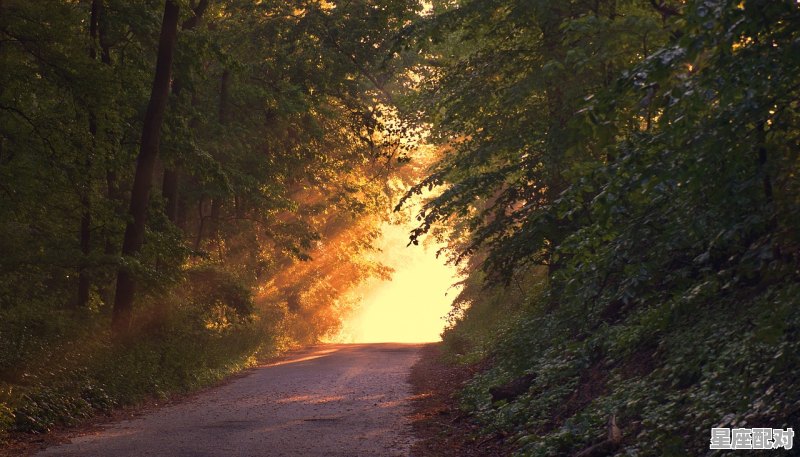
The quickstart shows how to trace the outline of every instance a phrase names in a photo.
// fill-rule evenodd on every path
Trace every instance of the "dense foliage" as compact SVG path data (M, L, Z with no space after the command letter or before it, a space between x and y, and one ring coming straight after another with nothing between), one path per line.
M13 0L0 2L0 267L0 429L42 431L112 405L204 385L252 361L252 355L316 340L336 330L349 303L341 297L367 276L386 274L385 268L366 256L390 207L391 179L407 153L386 86L398 63L398 38L420 6L412 1L370 1L346 3L221 0Z
M411 242L428 233L450 236L450 252L467 274L443 339L455 358L490 364L462 391L463 409L519 455L567 455L601 444L608 455L705 455L711 426L791 427L800 417L798 386L800 267L800 105L800 4L793 0L356 0L347 2L218 0L2 0L0 4L0 405L0 430L42 431L116 405L204 385L284 345L313 342L336 329L349 305L347 292L366 277L388 273L369 253L404 174L396 170L422 138L437 147L439 159L398 202L401 208L421 195L424 202ZM622 433L608 435L609 421Z
M464 407L520 455L569 455L609 439L607 424L612 417L624 436L604 452L631 455L695 455L707 453L711 426L788 427L797 423L800 400L797 391L800 322L796 317L800 287L800 220L798 96L800 92L800 6L794 1L721 0L556 2L500 0L470 0L434 5L434 15L420 27L421 47L438 65L418 68L431 79L419 105L444 151L444 158L412 193L429 186L441 186L442 192L426 204L416 236L440 226L452 227L452 245L457 259L472 256L466 264L470 274L444 342L469 360L488 354L494 366L474 380L463 394ZM489 393L522 383L525 388L503 399Z

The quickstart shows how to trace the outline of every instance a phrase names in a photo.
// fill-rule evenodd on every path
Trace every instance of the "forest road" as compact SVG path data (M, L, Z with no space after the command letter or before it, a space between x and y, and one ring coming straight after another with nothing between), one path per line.
M386 344L323 345L293 354L285 360L256 368L249 374L176 405L168 406L137 418L107 425L101 431L73 438L69 444L52 447L37 454L43 456L168 456L172 457L237 456L381 457L408 456L413 439L409 420L411 389L407 382L410 369L419 357L422 345Z

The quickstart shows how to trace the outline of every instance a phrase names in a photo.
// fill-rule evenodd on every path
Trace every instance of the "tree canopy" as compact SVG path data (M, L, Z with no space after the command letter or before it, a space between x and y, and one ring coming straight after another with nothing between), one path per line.
M372 246L390 212L422 202L410 243L431 235L447 240L449 259L463 267L464 279L443 339L456 358L488 361L461 393L466 413L520 455L588 455L595 444L633 455L705 454L711 426L789 426L797 420L800 274L800 131L798 127L800 3L790 0L351 0L261 0L1 0L0 10L0 429L43 430L80 412L143 395L198 386L266 349L315 342L335 331L352 304L347 293L368 276L389 276ZM522 392L498 401L490 391L522 384ZM113 370L122 362L148 368L128 377ZM67 347L60 372L42 368ZM605 436L608 422L622 429L624 438ZM96 386L107 395L86 395L85 385Z

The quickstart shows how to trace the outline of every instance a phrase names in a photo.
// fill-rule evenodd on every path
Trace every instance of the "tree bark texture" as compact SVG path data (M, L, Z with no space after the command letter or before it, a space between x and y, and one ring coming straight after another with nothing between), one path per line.
M176 39L179 14L179 6L172 0L166 0L159 42L156 67L149 104L145 115L140 147L131 195L129 211L130 218L125 231L122 250L123 257L133 257L140 251L143 244L148 204L154 169L158 154L161 130L170 86L170 77ZM136 281L131 271L123 265L118 271L117 284L112 316L112 329L116 335L126 333L130 327L132 308L136 286Z

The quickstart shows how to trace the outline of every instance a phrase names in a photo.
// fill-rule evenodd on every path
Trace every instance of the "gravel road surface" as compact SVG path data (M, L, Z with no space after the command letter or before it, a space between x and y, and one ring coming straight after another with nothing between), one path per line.
M325 345L295 354L286 360L257 368L250 374L177 405L167 407L135 419L107 425L102 431L73 438L71 443L46 449L37 456L168 456L173 457L240 456L408 457L413 439L408 421L410 390L407 380L410 368L419 357L421 345L389 344L365 344L361 345Z

